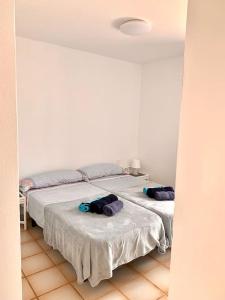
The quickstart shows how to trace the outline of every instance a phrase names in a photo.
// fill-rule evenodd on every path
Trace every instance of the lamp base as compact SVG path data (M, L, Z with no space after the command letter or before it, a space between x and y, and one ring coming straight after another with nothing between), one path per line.
M138 176L139 172L139 169L134 168L136 169L132 168L131 174L134 176Z
M135 177L145 176L147 174L142 173L137 173L136 175L134 174L130 174Z

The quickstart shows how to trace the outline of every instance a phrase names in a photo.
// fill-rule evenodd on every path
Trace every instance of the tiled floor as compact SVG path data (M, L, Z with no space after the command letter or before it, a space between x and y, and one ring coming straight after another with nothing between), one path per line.
M59 252L54 250L44 242L42 230L38 227L30 228L26 231L21 230L22 284L23 282L23 300L89 300L167 300L168 289L169 285L169 274L170 252L164 255L153 252L115 270L113 276L110 280L106 280L100 283L97 287L93 288L86 282L80 286L76 282L76 275L71 265L61 256Z

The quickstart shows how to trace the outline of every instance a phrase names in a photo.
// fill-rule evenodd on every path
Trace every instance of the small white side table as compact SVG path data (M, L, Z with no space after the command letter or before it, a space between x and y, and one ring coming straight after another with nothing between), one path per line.
M149 174L142 173L138 173L138 174L133 175L135 174L128 174L134 177L136 177L142 179L147 182L151 179L150 178Z
M24 226L24 230L27 230L27 214L26 201L26 197L21 193L19 193L19 204L22 205L23 205L23 215L24 219L22 220L20 220L20 224L23 224Z

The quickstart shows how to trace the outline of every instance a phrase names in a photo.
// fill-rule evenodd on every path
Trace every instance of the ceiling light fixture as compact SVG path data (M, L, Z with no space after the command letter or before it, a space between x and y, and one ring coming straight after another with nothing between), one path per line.
M150 32L152 28L152 24L151 23L141 19L133 19L126 21L120 25L120 31L125 34L133 36L142 35Z

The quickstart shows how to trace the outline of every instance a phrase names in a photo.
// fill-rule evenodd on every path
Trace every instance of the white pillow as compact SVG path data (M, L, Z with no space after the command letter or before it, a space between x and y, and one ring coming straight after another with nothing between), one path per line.
M83 174L86 180L90 180L107 176L123 174L123 170L122 167L112 163L97 163L99 164L94 164L83 167L77 170L79 171Z
M81 173L75 170L57 170L55 171L51 171L38 174L25 178L20 181L20 189L22 192L26 192L31 189L43 188L53 186L70 183L74 183L83 180L83 177Z

